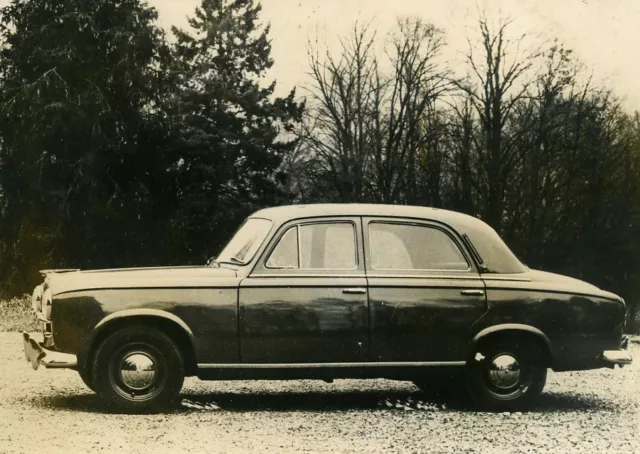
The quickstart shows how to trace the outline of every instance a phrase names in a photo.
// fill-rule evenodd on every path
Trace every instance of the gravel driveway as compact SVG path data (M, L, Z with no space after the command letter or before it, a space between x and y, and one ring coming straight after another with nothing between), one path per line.
M425 398L410 383L381 380L339 380L332 384L316 381L271 382L203 382L188 378L183 391L183 407L170 414L137 416L104 413L96 396L85 387L74 371L40 369L35 373L23 358L20 334L0 333L0 453L101 452L143 453L180 452L444 452L457 453L514 452L578 452L593 453L618 452L627 454L640 452L640 387L638 363L620 370L603 369L589 372L550 374L545 392L534 409L527 413L495 414L478 412L458 399L436 405L420 400ZM640 359L640 346L633 344L632 353Z

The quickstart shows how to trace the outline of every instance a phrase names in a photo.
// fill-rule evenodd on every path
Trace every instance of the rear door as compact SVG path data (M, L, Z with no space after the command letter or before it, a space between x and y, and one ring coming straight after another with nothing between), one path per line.
M409 361L432 362L464 361L471 327L476 320L486 311L485 287L473 263L455 233L445 225L407 219L363 218L363 225L370 311L371 345L372 361Z
M369 341L368 320L368 305L361 236L361 219L356 217L334 217L288 223L281 228L249 277L241 282L239 292L241 360L245 363L316 363L361 362L367 359Z

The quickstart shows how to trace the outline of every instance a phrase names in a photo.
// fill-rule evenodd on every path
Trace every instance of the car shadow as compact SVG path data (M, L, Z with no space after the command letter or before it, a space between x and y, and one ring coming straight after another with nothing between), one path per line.
M113 413L97 395L92 392L87 394L71 394L44 396L33 397L30 401L32 405L45 409L97 413L102 413L106 414Z
M333 392L202 392L198 393L187 392L180 395L180 405L167 413L186 413L208 411L253 412L338 412L358 410L365 411L404 411L409 410L429 412L464 412L471 413L479 411L465 393L435 396L418 391L359 391L349 390ZM597 396L547 392L541 395L533 406L524 412L542 413L600 411L619 411L618 406L613 401L601 399ZM32 405L47 409L109 414L119 412L105 406L104 402L94 393L75 395L41 396L31 399Z

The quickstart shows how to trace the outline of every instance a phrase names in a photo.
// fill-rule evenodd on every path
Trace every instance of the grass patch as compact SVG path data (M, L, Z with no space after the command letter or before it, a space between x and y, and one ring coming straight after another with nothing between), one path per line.
M0 300L0 331L25 331L30 332L36 330L36 318L31 306L31 296L27 294L7 300Z

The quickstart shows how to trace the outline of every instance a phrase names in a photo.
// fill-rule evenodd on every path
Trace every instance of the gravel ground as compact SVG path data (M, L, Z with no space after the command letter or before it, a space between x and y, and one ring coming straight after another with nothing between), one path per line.
M136 416L105 413L98 398L85 387L74 371L40 369L35 373L23 358L20 334L0 332L0 453L40 452L44 453L107 452L138 453L187 452L384 452L511 453L530 452L640 453L640 384L637 364L618 370L603 369L589 372L550 374L545 392L530 412L495 414L474 411L465 401L452 397L448 402L435 404L422 401L425 397L411 383L382 380L340 380L330 384L318 381L265 382L203 382L189 378L184 385L182 408L168 414ZM632 354L639 355L640 345L632 343Z

